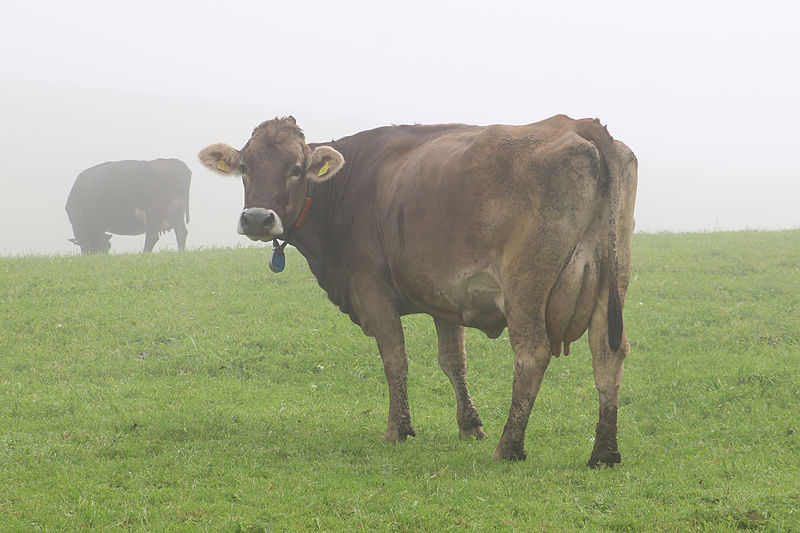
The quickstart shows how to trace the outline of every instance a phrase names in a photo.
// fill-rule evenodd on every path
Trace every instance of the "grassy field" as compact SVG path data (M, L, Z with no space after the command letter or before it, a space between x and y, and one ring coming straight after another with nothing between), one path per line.
M279 275L268 272L266 249L209 250L141 255L0 258L0 531L124 530L129 531L434 531L457 530L558 531L581 529L596 531L800 531L800 231L635 235L634 271L626 305L626 325L632 344L621 391L619 439L623 465L596 470L586 468L597 418L597 400L586 339L574 344L572 355L552 361L527 430L528 461L495 463L490 459L508 413L513 367L506 334L494 341L468 331L471 391L490 438L482 442L458 440L453 390L436 363L434 324L428 316L413 316L404 321L410 364L409 397L417 437L397 446L381 443L388 407L387 390L375 344L329 302L298 254L289 250L287 271Z

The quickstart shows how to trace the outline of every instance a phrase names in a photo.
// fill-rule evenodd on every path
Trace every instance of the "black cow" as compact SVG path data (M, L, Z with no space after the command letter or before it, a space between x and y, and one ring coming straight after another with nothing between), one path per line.
M85 170L79 174L70 192L65 208L73 228L74 238L69 240L80 247L83 254L109 252L111 234L126 235L146 234L144 252L152 251L161 233L174 229L179 250L184 248L188 231L186 225L189 221L189 194L191 171L184 163L176 159L158 159L151 161L137 161L129 160L103 163Z

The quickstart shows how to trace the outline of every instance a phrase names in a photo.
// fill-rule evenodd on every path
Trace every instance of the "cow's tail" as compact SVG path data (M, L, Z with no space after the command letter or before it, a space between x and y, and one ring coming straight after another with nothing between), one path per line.
M618 272L617 237L617 224L619 219L620 203L620 170L619 159L613 139L606 127L601 124L599 120L584 119L577 121L577 134L595 144L606 163L608 174L608 181L610 205L608 225L608 251L609 265L608 282L609 286L608 307L608 335L609 345L612 351L616 352L621 346L623 326L622 307L619 289Z
M191 177L191 172L190 170L187 179L185 193L184 197L185 215L185 222L187 225L190 221L189 204L189 196Z

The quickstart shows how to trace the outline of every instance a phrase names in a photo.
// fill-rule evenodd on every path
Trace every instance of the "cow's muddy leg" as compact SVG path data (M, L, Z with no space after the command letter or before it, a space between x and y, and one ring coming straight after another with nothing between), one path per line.
M475 437L480 440L487 436L482 429L482 422L470 396L466 381L467 368L464 341L464 327L445 322L434 318L438 337L438 361L441 368L449 379L455 391L457 402L457 419L460 436L464 438Z
M618 450L617 439L617 424L618 398L623 368L623 361L629 352L630 346L624 331L619 351L612 353L608 341L606 307L604 303L608 299L601 294L590 324L589 335L595 381L599 399L599 420L597 425L594 447L587 465L596 469L601 463L610 466L621 462L621 456Z
M401 321L399 315L395 313L390 313L384 306L383 313L374 316L380 316L374 332L382 360L389 390L389 414L386 433L382 439L387 442L405 441L408 436L416 436L412 426L408 402L407 385L408 363L404 345L404 338Z
M510 316L508 322L509 336L514 353L514 373L511 409L500 440L494 452L493 459L525 460L524 440L527 423L536 397L540 388L543 376L551 358L544 320L544 313L542 310L540 320L534 321L530 317L519 320Z

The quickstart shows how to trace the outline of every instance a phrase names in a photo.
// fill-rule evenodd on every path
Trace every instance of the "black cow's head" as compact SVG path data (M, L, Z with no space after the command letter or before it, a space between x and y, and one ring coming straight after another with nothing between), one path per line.
M111 234L100 232L101 233L87 235L83 235L80 240L76 238L67 239L72 243L80 247L82 254L108 253L111 248L110 240L112 236Z
M328 179L338 172L344 164L344 157L331 147L322 146L312 149L306 144L304 135L293 117L265 121L255 129L250 139L240 151L223 142L205 147L198 157L205 166L219 173L242 176L245 190L244 209L239 219L238 232L254 240L268 241L283 235L298 219L305 206L308 181L319 183Z

